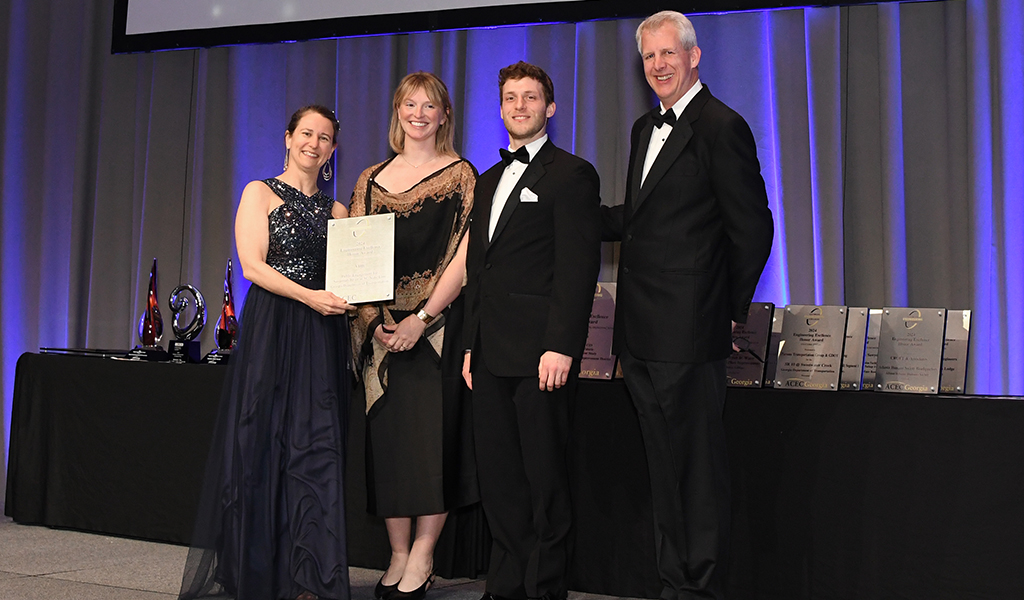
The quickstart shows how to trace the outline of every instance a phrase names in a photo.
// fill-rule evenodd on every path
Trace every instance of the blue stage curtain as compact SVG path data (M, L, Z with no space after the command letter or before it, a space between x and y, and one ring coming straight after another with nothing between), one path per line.
M235 206L246 181L279 174L284 159L283 136L289 114L311 101L335 107L343 128L329 192L346 202L360 170L388 157L387 132L393 88L409 70L433 70L447 82L454 98L458 148L482 171L492 165L507 139L498 115L497 69L521 59L543 65L554 79L557 111L550 128L553 141L596 164L605 204L622 202L631 122L656 103L644 81L633 35L638 20L586 22L113 56L109 54L113 0L11 0L0 5L0 354L4 441L0 451L6 454L15 360L41 346L126 347L134 344L152 258L159 259L161 301L180 281L203 289L212 311L203 349L210 350L225 262L234 256L232 226ZM774 250L755 299L777 303L823 303L875 307L901 305L974 309L969 391L982 394L1024 394L1024 234L1024 19L1021 0L948 1L798 9L695 16L704 84L747 119L753 129L777 227ZM615 249L607 245L602 279L614 277ZM238 305L248 286L236 268Z

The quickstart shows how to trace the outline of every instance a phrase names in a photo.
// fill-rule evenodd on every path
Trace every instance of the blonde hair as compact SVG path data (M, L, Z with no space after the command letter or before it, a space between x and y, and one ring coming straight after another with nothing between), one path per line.
M392 150L397 153L401 153L404 149L405 133L401 126L398 115L399 107L404 100L414 94L417 89L423 89L429 100L436 105L442 108L444 115L444 123L440 124L435 137L435 148L439 155L456 155L454 148L454 117L451 101L447 87L438 77L431 73L420 71L405 76L396 89L393 101L393 108L389 131L389 143Z
M689 50L698 45L695 30L689 19L684 15L678 12L666 10L647 17L638 27L635 35L638 51L642 54L641 38L643 33L652 32L667 24L673 26L677 31L684 50Z

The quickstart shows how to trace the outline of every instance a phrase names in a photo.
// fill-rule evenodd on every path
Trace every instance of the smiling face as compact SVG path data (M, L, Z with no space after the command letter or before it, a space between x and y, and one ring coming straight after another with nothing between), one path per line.
M647 81L666 109L672 107L698 80L698 66L700 58L700 48L695 46L685 50L676 27L670 24L664 24L650 31L644 31L641 35L641 54Z
M443 108L430 99L423 88L417 88L398 105L398 118L407 140L430 141L432 143L441 125L445 124L447 117Z
M500 113L510 137L510 145L515 149L540 138L546 133L546 121L555 114L555 102L548 104L541 83L530 77L518 79L508 79L502 87Z
M336 146L334 139L334 126L330 120L315 112L309 112L300 118L293 131L285 133L285 142L289 157L289 167L295 165L305 170L318 170L330 157Z

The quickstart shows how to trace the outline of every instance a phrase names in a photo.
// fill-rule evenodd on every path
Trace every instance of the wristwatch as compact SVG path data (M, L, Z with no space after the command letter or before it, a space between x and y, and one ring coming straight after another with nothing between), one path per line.
M429 314L424 310L420 309L416 315L423 323L428 325L436 318Z

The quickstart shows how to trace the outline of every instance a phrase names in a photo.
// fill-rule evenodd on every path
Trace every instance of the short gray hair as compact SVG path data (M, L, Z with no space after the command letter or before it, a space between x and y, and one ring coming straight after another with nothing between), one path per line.
M642 54L641 38L643 33L655 31L664 25L672 25L677 31L684 50L689 50L698 45L695 30L689 19L684 15L678 12L666 10L647 17L638 27L635 35L638 51Z

